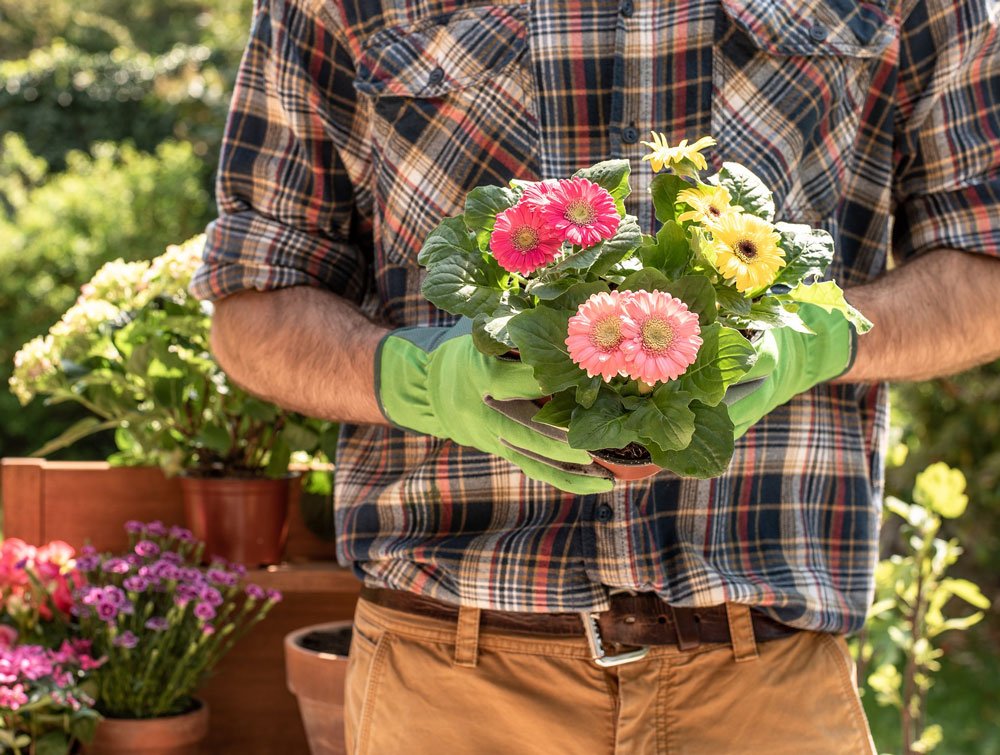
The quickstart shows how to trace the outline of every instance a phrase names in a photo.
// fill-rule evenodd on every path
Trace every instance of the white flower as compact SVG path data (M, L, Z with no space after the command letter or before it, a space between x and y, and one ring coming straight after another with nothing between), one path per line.
M34 338L20 349L14 357L14 370L9 382L10 388L23 406L29 403L39 390L43 390L48 378L56 375L59 359L52 336L48 335Z

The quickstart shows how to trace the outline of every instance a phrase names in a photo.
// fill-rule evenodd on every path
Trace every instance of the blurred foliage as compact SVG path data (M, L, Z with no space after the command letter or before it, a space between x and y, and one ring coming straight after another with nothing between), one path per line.
M967 630L981 621L991 604L976 584L968 580L946 576L964 551L956 538L939 538L944 521L960 518L967 508L966 481L962 473L938 461L916 476L911 505L891 495L887 498L885 531L895 534L890 555L879 563L876 570L875 601L870 610L866 627L854 643L859 679L863 680L879 705L895 708L899 712L893 744L899 744L904 755L930 752L944 741L946 732L941 723L928 723L927 697L941 668L945 652L940 646L944 632ZM963 602L958 615L949 615L956 610L952 598ZM890 743L880 736L880 750ZM979 610L969 613L969 605Z
M147 260L172 241L200 232L211 217L211 204L201 176L205 168L188 143L164 142L148 155L128 145L96 144L91 153L70 152L65 173L47 174L44 163L31 155L19 137L7 134L0 145L0 205L9 208L0 218L0 379L6 382L11 372L13 355L22 344L46 330L78 297L80 287L103 263L118 258ZM0 455L29 454L44 440L57 435L72 417L78 419L81 413L62 409L56 413L36 402L21 410L12 395L5 391L0 392Z

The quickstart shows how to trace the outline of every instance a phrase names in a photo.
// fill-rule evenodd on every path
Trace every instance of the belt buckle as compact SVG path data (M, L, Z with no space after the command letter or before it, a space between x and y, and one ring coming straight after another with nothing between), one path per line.
M604 649L597 620L598 612L584 611L580 613L586 637L591 653L593 662L600 667L607 668L635 662L645 657L650 650L650 646L643 646L635 650L612 656L607 655Z

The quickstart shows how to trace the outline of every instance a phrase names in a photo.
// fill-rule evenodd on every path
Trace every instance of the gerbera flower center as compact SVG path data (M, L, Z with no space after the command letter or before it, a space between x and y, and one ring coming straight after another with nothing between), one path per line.
M595 346L605 351L609 351L618 347L622 340L621 320L616 316L604 318L596 323L593 328L591 338Z
M721 216L721 211L713 204L708 204L708 210L709 214L717 217Z
M662 352L668 349L674 341L675 334L673 329L668 321L661 318L656 317L646 320L641 327L641 334L644 349L651 352Z
M752 240L746 239L740 239L735 246L734 250L738 257L744 262L751 262L757 257L758 253L757 246Z
M522 253L533 249L538 245L539 235L537 230L530 226L526 225L520 227L511 235L511 239L515 248Z
M565 212L565 218L576 225L590 225L595 221L597 214L591 203L581 199L568 202Z

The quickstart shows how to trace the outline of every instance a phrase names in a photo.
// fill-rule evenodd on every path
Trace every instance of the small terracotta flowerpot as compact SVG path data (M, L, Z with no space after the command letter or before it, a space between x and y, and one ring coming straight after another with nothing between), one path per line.
M206 559L217 556L250 566L271 565L281 561L287 536L289 500L293 491L298 491L296 476L291 475L280 479L248 478L204 478L182 475L181 484L187 524L197 538L204 541Z
M200 743L208 733L209 710L207 705L199 699L198 707L190 712L178 715L146 719L129 719L103 718L97 725L94 738L83 750L86 755L198 755Z
M346 751L344 728L344 687L353 622L343 621L306 627L284 637L287 687L297 697L300 712L309 743L311 755L344 755Z
M634 481L649 478L662 471L661 467L647 460L628 460L611 456L598 451L589 452L595 463L613 472L616 479L624 481Z

